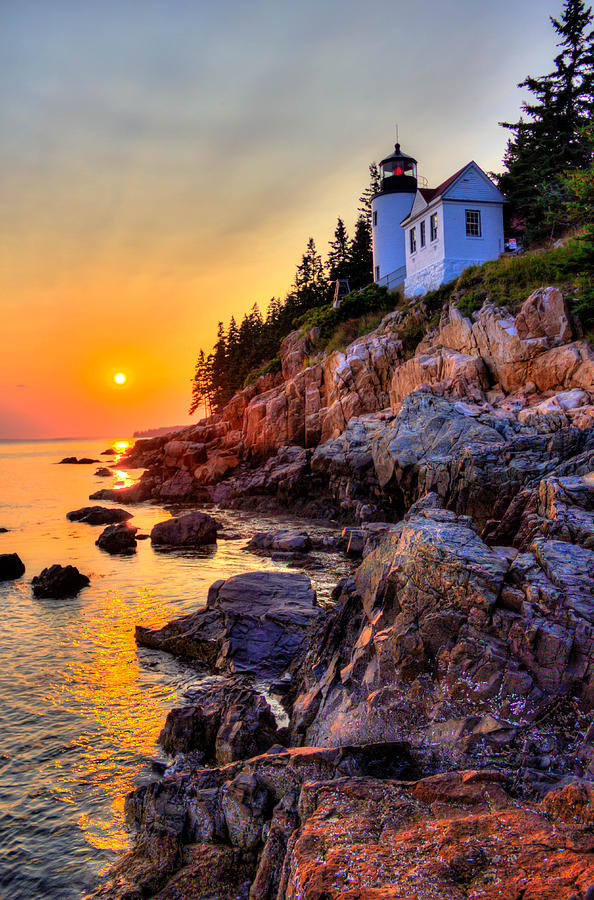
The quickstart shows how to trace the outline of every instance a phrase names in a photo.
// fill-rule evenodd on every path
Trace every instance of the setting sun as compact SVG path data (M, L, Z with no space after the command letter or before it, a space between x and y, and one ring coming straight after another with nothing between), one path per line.
M126 381L126 376L122 373L117 373L114 377L114 381L118 384L124 384Z

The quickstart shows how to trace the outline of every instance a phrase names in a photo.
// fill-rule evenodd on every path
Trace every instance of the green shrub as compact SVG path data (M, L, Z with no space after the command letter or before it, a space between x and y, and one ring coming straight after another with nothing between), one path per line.
M365 315L382 313L394 309L400 299L398 294L389 294L386 288L372 283L360 291L352 292L344 298L339 307L335 309L330 305L315 308L307 312L294 321L294 327L306 330L316 327L320 328L320 336L319 343L320 347L326 347L340 323L355 319L362 319Z
M438 289L429 292L421 298L426 307L430 315L437 312L441 313L443 307L448 304L457 283L453 281L439 287Z
M280 351L272 359L256 370L252 371L246 376L243 387L247 387L253 384L262 376L272 373L276 373L281 371L281 366Z
M463 315L470 317L473 312L481 308L487 296L487 292L484 290L473 290L463 295L458 301L457 306Z
M325 349L330 353L343 350L351 343L357 339L375 330L379 325L383 317L383 313L369 313L359 318L353 318L340 323L336 328L327 343Z

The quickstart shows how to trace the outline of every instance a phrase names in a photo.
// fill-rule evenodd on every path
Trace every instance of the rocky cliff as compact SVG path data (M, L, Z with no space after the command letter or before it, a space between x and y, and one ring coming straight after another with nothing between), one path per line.
M443 310L438 325L428 330L411 357L402 348L419 309L390 312L375 331L309 365L318 338L316 331L291 333L281 345L282 377L266 376L234 397L223 412L175 434L136 442L128 463L148 468L140 481L123 495L106 489L95 496L127 500L210 501L224 505L256 505L260 500L300 506L315 514L357 520L396 518L424 491L435 488L448 506L459 510L475 495L470 513L484 520L494 504L501 510L515 491L536 476L551 456L557 464L573 456L594 424L594 348L576 336L578 329L558 288L544 288L527 299L516 316L487 302L470 320L453 305Z
M548 287L529 297L515 317L488 303L470 320L451 305L411 354L404 351L407 312L390 313L375 332L309 365L317 335L294 333L282 344L283 381L263 381L237 395L221 414L173 436L138 442L129 460L148 469L127 499L208 500L230 504L282 502L357 523L344 530L340 543L359 566L335 588L332 607L320 610L305 575L256 573L213 584L206 607L158 629L137 629L139 643L202 662L225 681L205 686L169 717L160 740L175 759L164 777L131 793L126 812L139 837L97 897L209 898L213 900L332 900L342 898L483 898L593 900L594 882L594 350L578 336L560 291ZM311 547L306 535L254 537L259 547ZM277 719L267 698L283 704L285 720Z

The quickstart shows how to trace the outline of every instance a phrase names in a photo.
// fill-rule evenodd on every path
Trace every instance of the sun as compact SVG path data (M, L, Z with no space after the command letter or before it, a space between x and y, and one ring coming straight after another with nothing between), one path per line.
M125 383L126 381L126 375L122 373L116 373L114 377L114 381L118 384L120 385Z

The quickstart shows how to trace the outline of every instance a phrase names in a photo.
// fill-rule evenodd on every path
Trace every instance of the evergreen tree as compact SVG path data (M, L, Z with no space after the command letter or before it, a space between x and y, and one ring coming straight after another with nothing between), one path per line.
M345 278L349 276L350 260L351 255L350 250L350 243L347 230L342 219L338 218L333 240L329 242L330 246L330 250L327 260L327 268L330 281L335 281L340 278Z
M302 257L301 263L297 266L294 283L291 291L287 298L287 308L294 316L316 306L321 305L328 301L330 296L330 287L325 275L321 257L316 248L314 239L310 237L307 244L306 250Z
M535 100L523 104L524 116L516 123L501 123L513 132L503 160L507 170L499 179L499 185L510 203L509 213L524 222L529 239L542 235L548 222L554 227L559 224L563 207L561 183L565 170L586 166L590 160L591 144L583 138L583 128L594 111L594 33L592 29L592 8L585 5L584 0L565 0L560 19L550 18L559 39L557 46L561 49L554 61L555 71L541 77L528 76L519 86L527 88Z
M192 400L188 415L192 415L200 406L204 406L206 415L210 415L212 411L212 354L206 357L203 350L201 349L196 363L192 389Z
M594 158L587 168L574 170L565 176L564 183L566 190L565 206L569 223L582 229L570 251L567 269L576 278L577 298L572 309L578 314L585 329L594 330ZM590 124L585 130L585 137L594 145L594 124Z
M355 290L365 286L373 280L373 260L370 222L362 214L357 221L355 228L355 233L350 248L349 278L351 290Z
M365 220L371 230L372 214L372 201L374 196L381 188L382 177L377 163L373 162L369 165L369 175L370 179L369 184L360 197L358 211Z
M222 321L218 323L217 338L213 349L212 360L212 405L216 410L222 408L229 397L228 375L227 341Z

